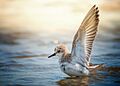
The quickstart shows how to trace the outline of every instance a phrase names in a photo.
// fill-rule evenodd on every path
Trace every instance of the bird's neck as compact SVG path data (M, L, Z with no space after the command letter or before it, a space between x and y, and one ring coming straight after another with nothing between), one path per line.
M65 53L60 57L59 62L62 63L66 62L70 63L72 59L71 58L71 54L67 52Z

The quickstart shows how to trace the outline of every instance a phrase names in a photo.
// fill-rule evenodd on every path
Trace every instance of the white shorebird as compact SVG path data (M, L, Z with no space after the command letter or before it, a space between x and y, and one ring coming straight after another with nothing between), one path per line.
M71 53L69 53L67 47L63 44L58 45L55 49L53 54L48 57L49 58L53 56L58 56L59 58L60 67L62 71L68 75L73 76L89 75L91 70L92 68L92 70L96 69L99 65L97 65L91 66L90 63L92 47L93 42L95 38L96 34L99 21L99 17L98 13L99 11L97 6L96 8L95 4L89 11L85 17L78 30L74 37L72 45L72 48Z

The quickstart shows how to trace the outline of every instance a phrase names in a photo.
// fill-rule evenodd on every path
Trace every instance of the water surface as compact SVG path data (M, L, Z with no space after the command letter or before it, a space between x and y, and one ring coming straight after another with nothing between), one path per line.
M85 76L78 78L71 78L65 74L61 72L58 62L58 58L54 57L55 58L48 59L47 56L52 53L55 46L56 39L60 39L62 41L67 45L70 50L71 46L71 38L73 33L69 31L69 34L59 33L57 37L53 37L57 34L43 35L38 33L26 32L2 32L1 30L0 37L0 85L3 86L19 86L17 85L24 86L74 86L87 86L85 85L94 86L104 86L108 85L113 86L119 86L120 84L120 35L117 29L117 28L113 30L105 33L106 36L102 35L99 33L96 40L94 44L94 47L92 55L92 63L95 64L100 64L104 63L106 67L104 67L99 70L94 74L89 76Z

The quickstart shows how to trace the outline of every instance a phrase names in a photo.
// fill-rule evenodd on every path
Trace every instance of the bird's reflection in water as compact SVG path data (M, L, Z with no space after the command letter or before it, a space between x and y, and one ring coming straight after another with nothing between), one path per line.
M89 84L94 84L94 83L102 81L103 78L104 80L105 76L99 74L95 75L97 74L88 76L74 77L69 77L68 79L68 77L62 80L58 81L58 84L61 86L89 86Z
M89 77L87 76L83 76L79 77L72 77L68 78L58 81L58 84L61 86L87 86L89 81Z

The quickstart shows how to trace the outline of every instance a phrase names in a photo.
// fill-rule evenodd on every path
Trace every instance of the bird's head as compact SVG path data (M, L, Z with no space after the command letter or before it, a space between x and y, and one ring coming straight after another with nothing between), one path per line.
M67 47L63 44L59 44L54 50L54 53L51 55L47 57L49 58L55 56L61 57L68 52L68 51Z

